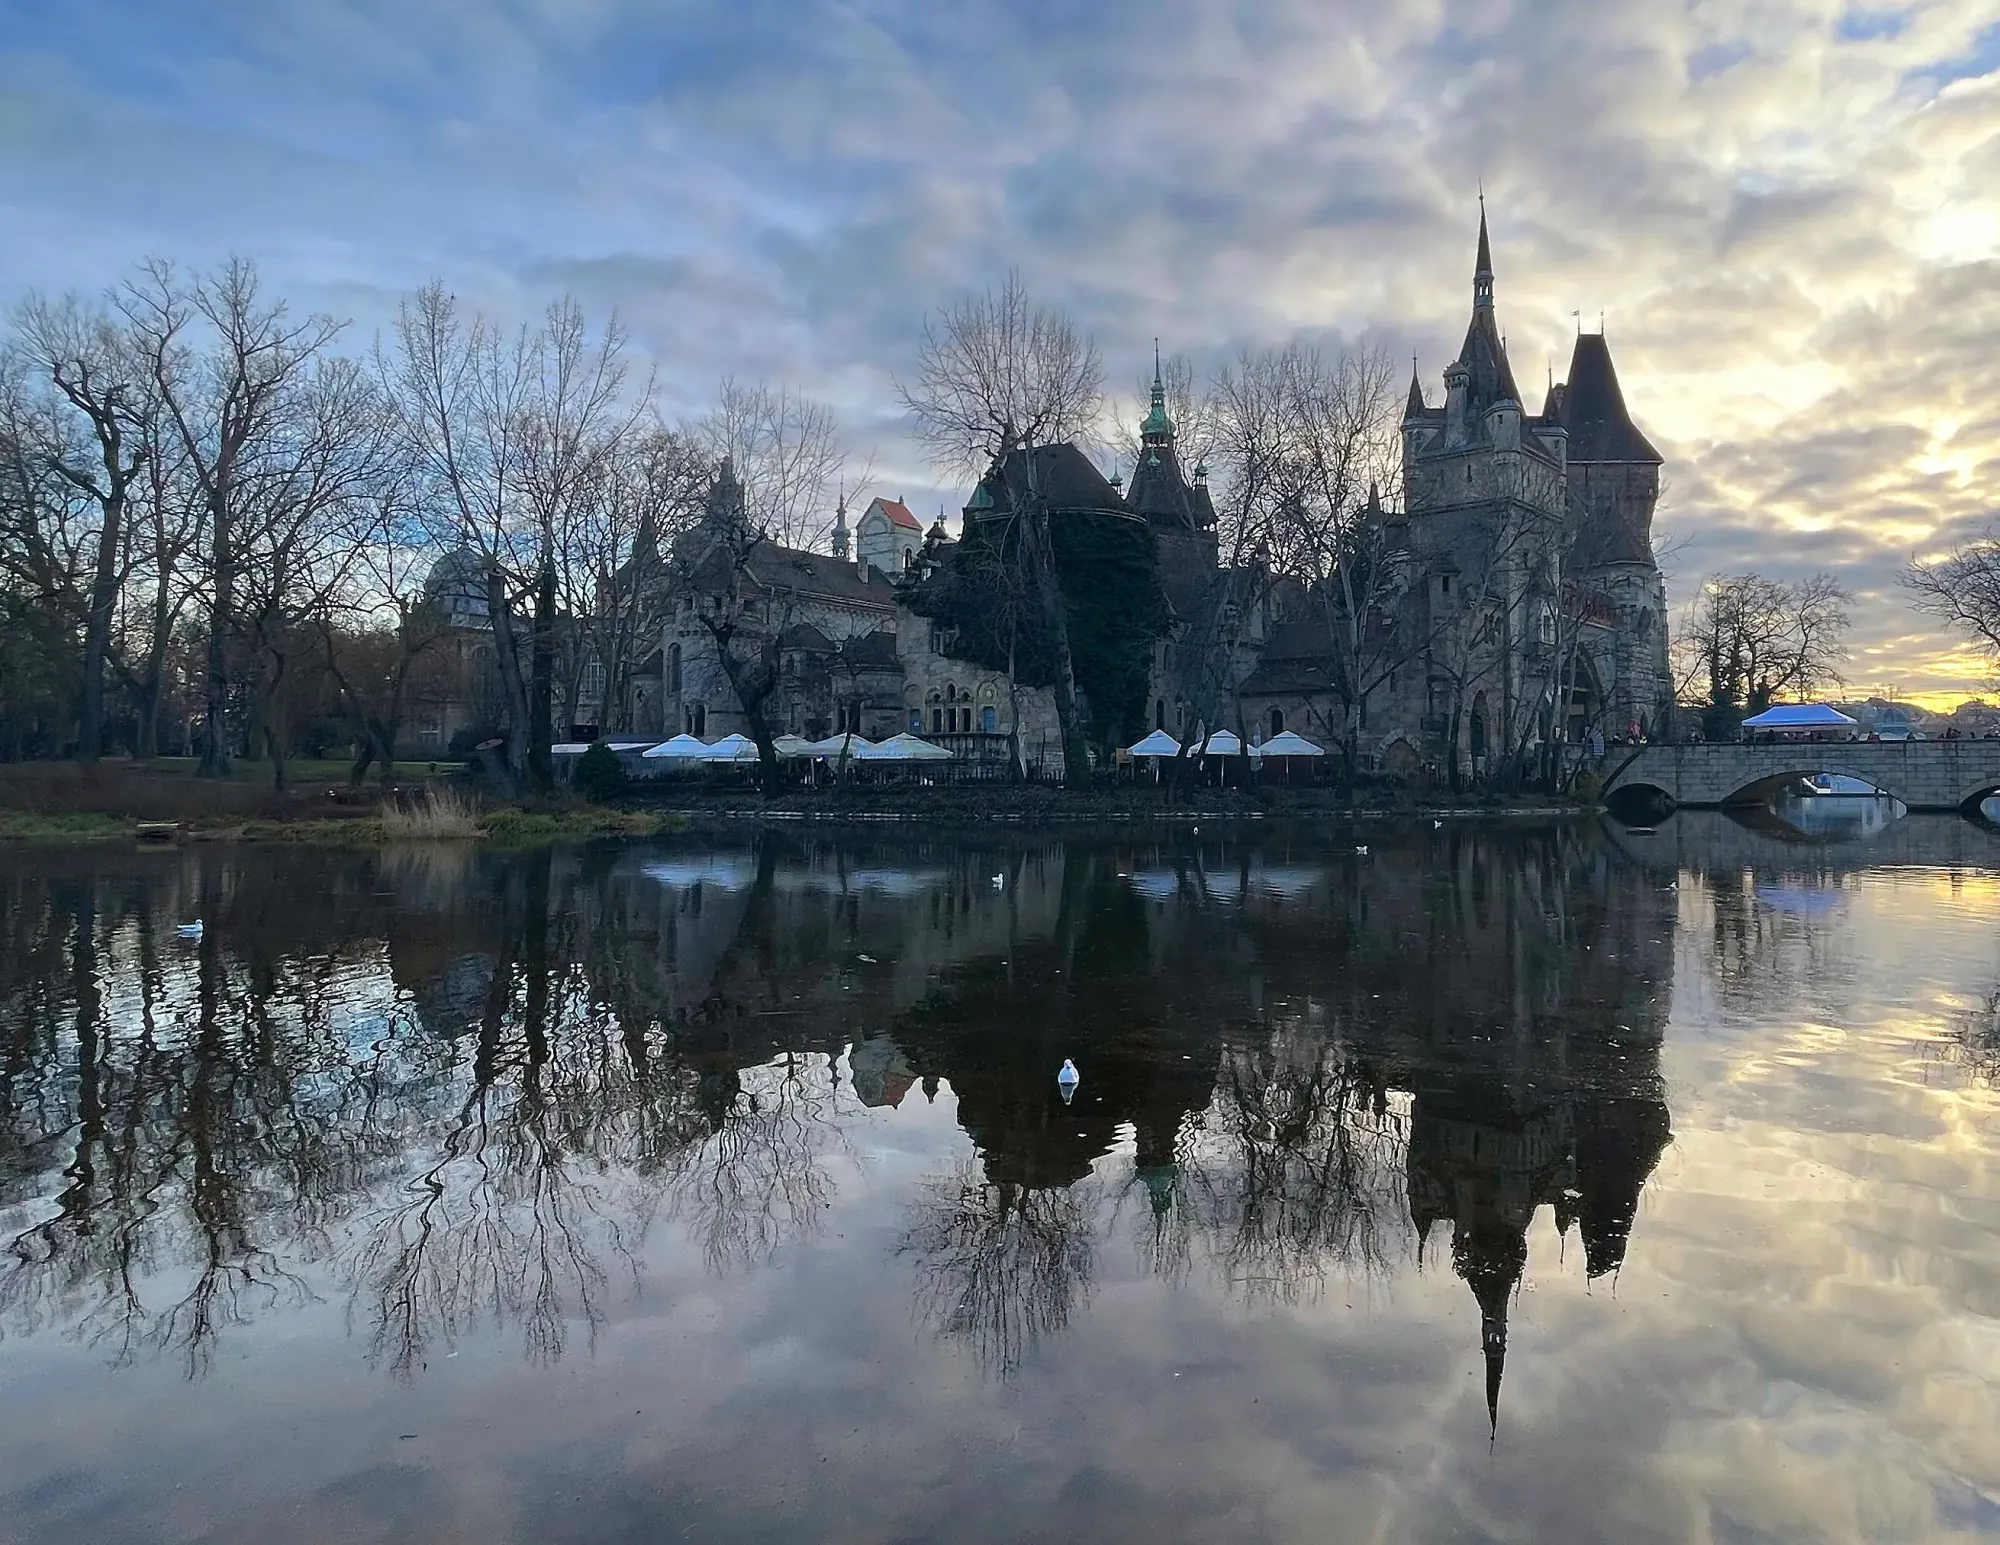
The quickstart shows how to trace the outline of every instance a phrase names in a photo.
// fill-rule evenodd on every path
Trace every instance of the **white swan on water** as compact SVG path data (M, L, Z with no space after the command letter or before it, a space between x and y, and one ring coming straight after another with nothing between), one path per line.
M1080 1081L1080 1075L1073 1062L1066 1057L1057 1075L1057 1084L1065 1090L1073 1090Z

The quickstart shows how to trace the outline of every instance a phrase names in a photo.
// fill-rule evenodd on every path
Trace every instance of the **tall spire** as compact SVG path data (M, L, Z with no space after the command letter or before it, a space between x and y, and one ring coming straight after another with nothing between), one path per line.
M1482 190L1479 201L1480 212L1477 251L1474 281L1474 308L1491 308L1493 304L1493 272L1485 207Z
M1419 375L1417 357L1412 355L1412 375L1406 407L1405 422L1420 417L1427 413L1427 404L1425 400Z
M832 537L832 551L835 558L845 559L849 556L850 544L850 535L847 520L847 508L845 503L843 482L840 488Z
M1154 448L1170 443L1175 432L1175 427L1165 408L1165 394L1158 342L1155 338L1155 373L1152 381L1149 412L1140 425L1142 441L1147 447Z

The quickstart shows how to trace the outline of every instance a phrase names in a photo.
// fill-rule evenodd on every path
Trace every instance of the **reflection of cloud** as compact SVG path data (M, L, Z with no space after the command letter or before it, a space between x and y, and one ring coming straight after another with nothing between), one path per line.
M859 866L848 869L782 864L772 873L772 891L783 894L850 895L870 894L897 899L912 898L951 884L951 872L943 867ZM751 853L722 853L647 861L640 870L648 878L673 890L689 890L699 885L728 893L748 892L757 877L757 860Z
M646 862L640 871L650 879L673 890L685 890L700 886L711 887L729 893L747 891L755 880L757 869L755 856L747 854L718 854Z
M1753 890L1757 903L1778 911L1804 916L1819 916L1839 911L1846 904L1846 893L1838 887L1819 887L1759 885Z

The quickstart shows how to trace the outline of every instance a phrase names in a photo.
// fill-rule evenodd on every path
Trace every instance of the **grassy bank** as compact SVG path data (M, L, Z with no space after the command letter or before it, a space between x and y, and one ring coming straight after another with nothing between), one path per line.
M346 785L344 763L293 763L294 784L282 793L268 787L269 767L219 780L199 779L189 762L105 762L90 767L60 763L0 765L0 841L129 841L149 832L182 840L301 842L345 844L427 840L478 840L507 843L604 836L649 836L684 828L685 818L670 810L602 807L565 799L537 807L491 803L424 773L394 790Z
M747 784L677 780L637 785L611 805L589 804L566 794L538 803L495 803L455 783L425 778L395 790L349 788L337 763L302 768L343 778L300 779L283 794L242 778L200 780L187 765L108 763L86 768L64 763L0 766L0 841L132 840L150 826L181 839L357 844L454 839L508 844L599 837L646 837L676 831L768 823L844 825L919 824L945 829L1242 821L1311 826L1368 821L1542 817L1581 813L1591 806L1539 798L1484 800L1377 784L1346 795L1332 788L1287 785L1169 790L1145 784L1114 784L1085 789L999 784L850 786L765 796Z

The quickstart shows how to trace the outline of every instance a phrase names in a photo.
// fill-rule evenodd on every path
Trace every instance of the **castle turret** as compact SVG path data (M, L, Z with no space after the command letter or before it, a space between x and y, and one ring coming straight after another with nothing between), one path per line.
M836 558L844 560L848 558L850 551L850 534L847 522L847 514L843 490L837 503L836 516L831 539L831 551Z

